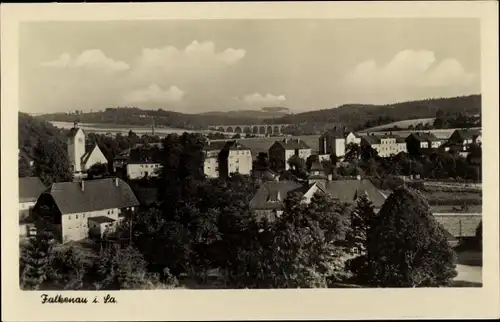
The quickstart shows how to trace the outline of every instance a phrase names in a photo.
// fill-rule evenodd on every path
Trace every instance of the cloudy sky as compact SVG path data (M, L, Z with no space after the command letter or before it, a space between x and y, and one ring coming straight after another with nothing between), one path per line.
M35 113L79 110L94 111L117 106L136 106L146 109L160 108L188 113L242 109L259 109L266 106L285 106L296 112L335 107L347 103L385 104L399 101L480 93L480 54L479 21L470 19L354 19L332 20L210 20L171 21L87 22L50 22L22 24L20 32L20 111Z

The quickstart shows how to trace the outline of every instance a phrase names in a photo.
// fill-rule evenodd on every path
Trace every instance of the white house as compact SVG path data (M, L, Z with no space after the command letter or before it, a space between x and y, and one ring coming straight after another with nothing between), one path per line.
M228 141L222 149L219 154L219 175L226 177L232 173L238 173L244 175L250 175L252 171L253 162L252 157L251 150L243 145L239 142L235 141Z
M79 128L77 123L75 122L74 126L68 133L67 145L69 162L72 170L75 175L80 175L96 164L107 164L108 161L100 149L97 144L86 146L85 135L83 129Z
M42 225L41 229L52 231L62 242L75 241L90 237L93 224L103 222L99 217L106 217L105 222L114 226L123 219L128 211L132 211L140 204L129 185L119 178L106 178L77 182L65 182L53 183L49 189L40 195L36 204L33 209L33 214L39 219L38 224ZM98 228L102 231L102 227Z

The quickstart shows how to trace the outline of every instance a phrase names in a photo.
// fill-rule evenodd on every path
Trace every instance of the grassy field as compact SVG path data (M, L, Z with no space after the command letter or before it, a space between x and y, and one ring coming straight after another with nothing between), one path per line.
M366 131L382 131L390 128L397 127L401 128L402 129L407 129L411 125L415 126L421 123L423 125L429 124L432 125L435 119L436 118L421 118L423 119L418 119L404 120L395 122L366 129Z

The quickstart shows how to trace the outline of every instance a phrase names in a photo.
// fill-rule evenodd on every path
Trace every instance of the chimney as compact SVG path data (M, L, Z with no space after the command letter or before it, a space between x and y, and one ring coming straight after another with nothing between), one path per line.
M333 175L332 174L328 174L327 179L329 180L327 181L332 181L333 177Z
M361 180L361 176L359 175L358 174L356 178L358 179L356 180Z
M84 190L84 180L82 180L80 181L81 189L83 192Z
M118 187L119 183L118 177L115 177L115 186Z
M285 138L284 141L286 143L288 143L288 138Z

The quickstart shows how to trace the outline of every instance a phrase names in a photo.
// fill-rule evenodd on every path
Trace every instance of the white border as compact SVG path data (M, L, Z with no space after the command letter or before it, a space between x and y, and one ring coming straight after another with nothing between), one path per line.
M149 320L314 319L463 318L493 318L499 316L499 275L498 138L498 3L493 1L454 2L374 2L226 3L43 4L1 4L1 93L2 191L2 319L8 321L32 321ZM21 292L18 286L17 185L17 162L18 56L18 26L21 21L78 20L92 21L146 19L231 19L343 18L411 18L475 17L481 20L481 53L484 165L484 258L483 275L484 287L480 289L366 289L235 291L208 290L140 291L111 292L119 304L55 305L41 305L39 292ZM86 295L90 298L104 292L64 292L65 295Z

